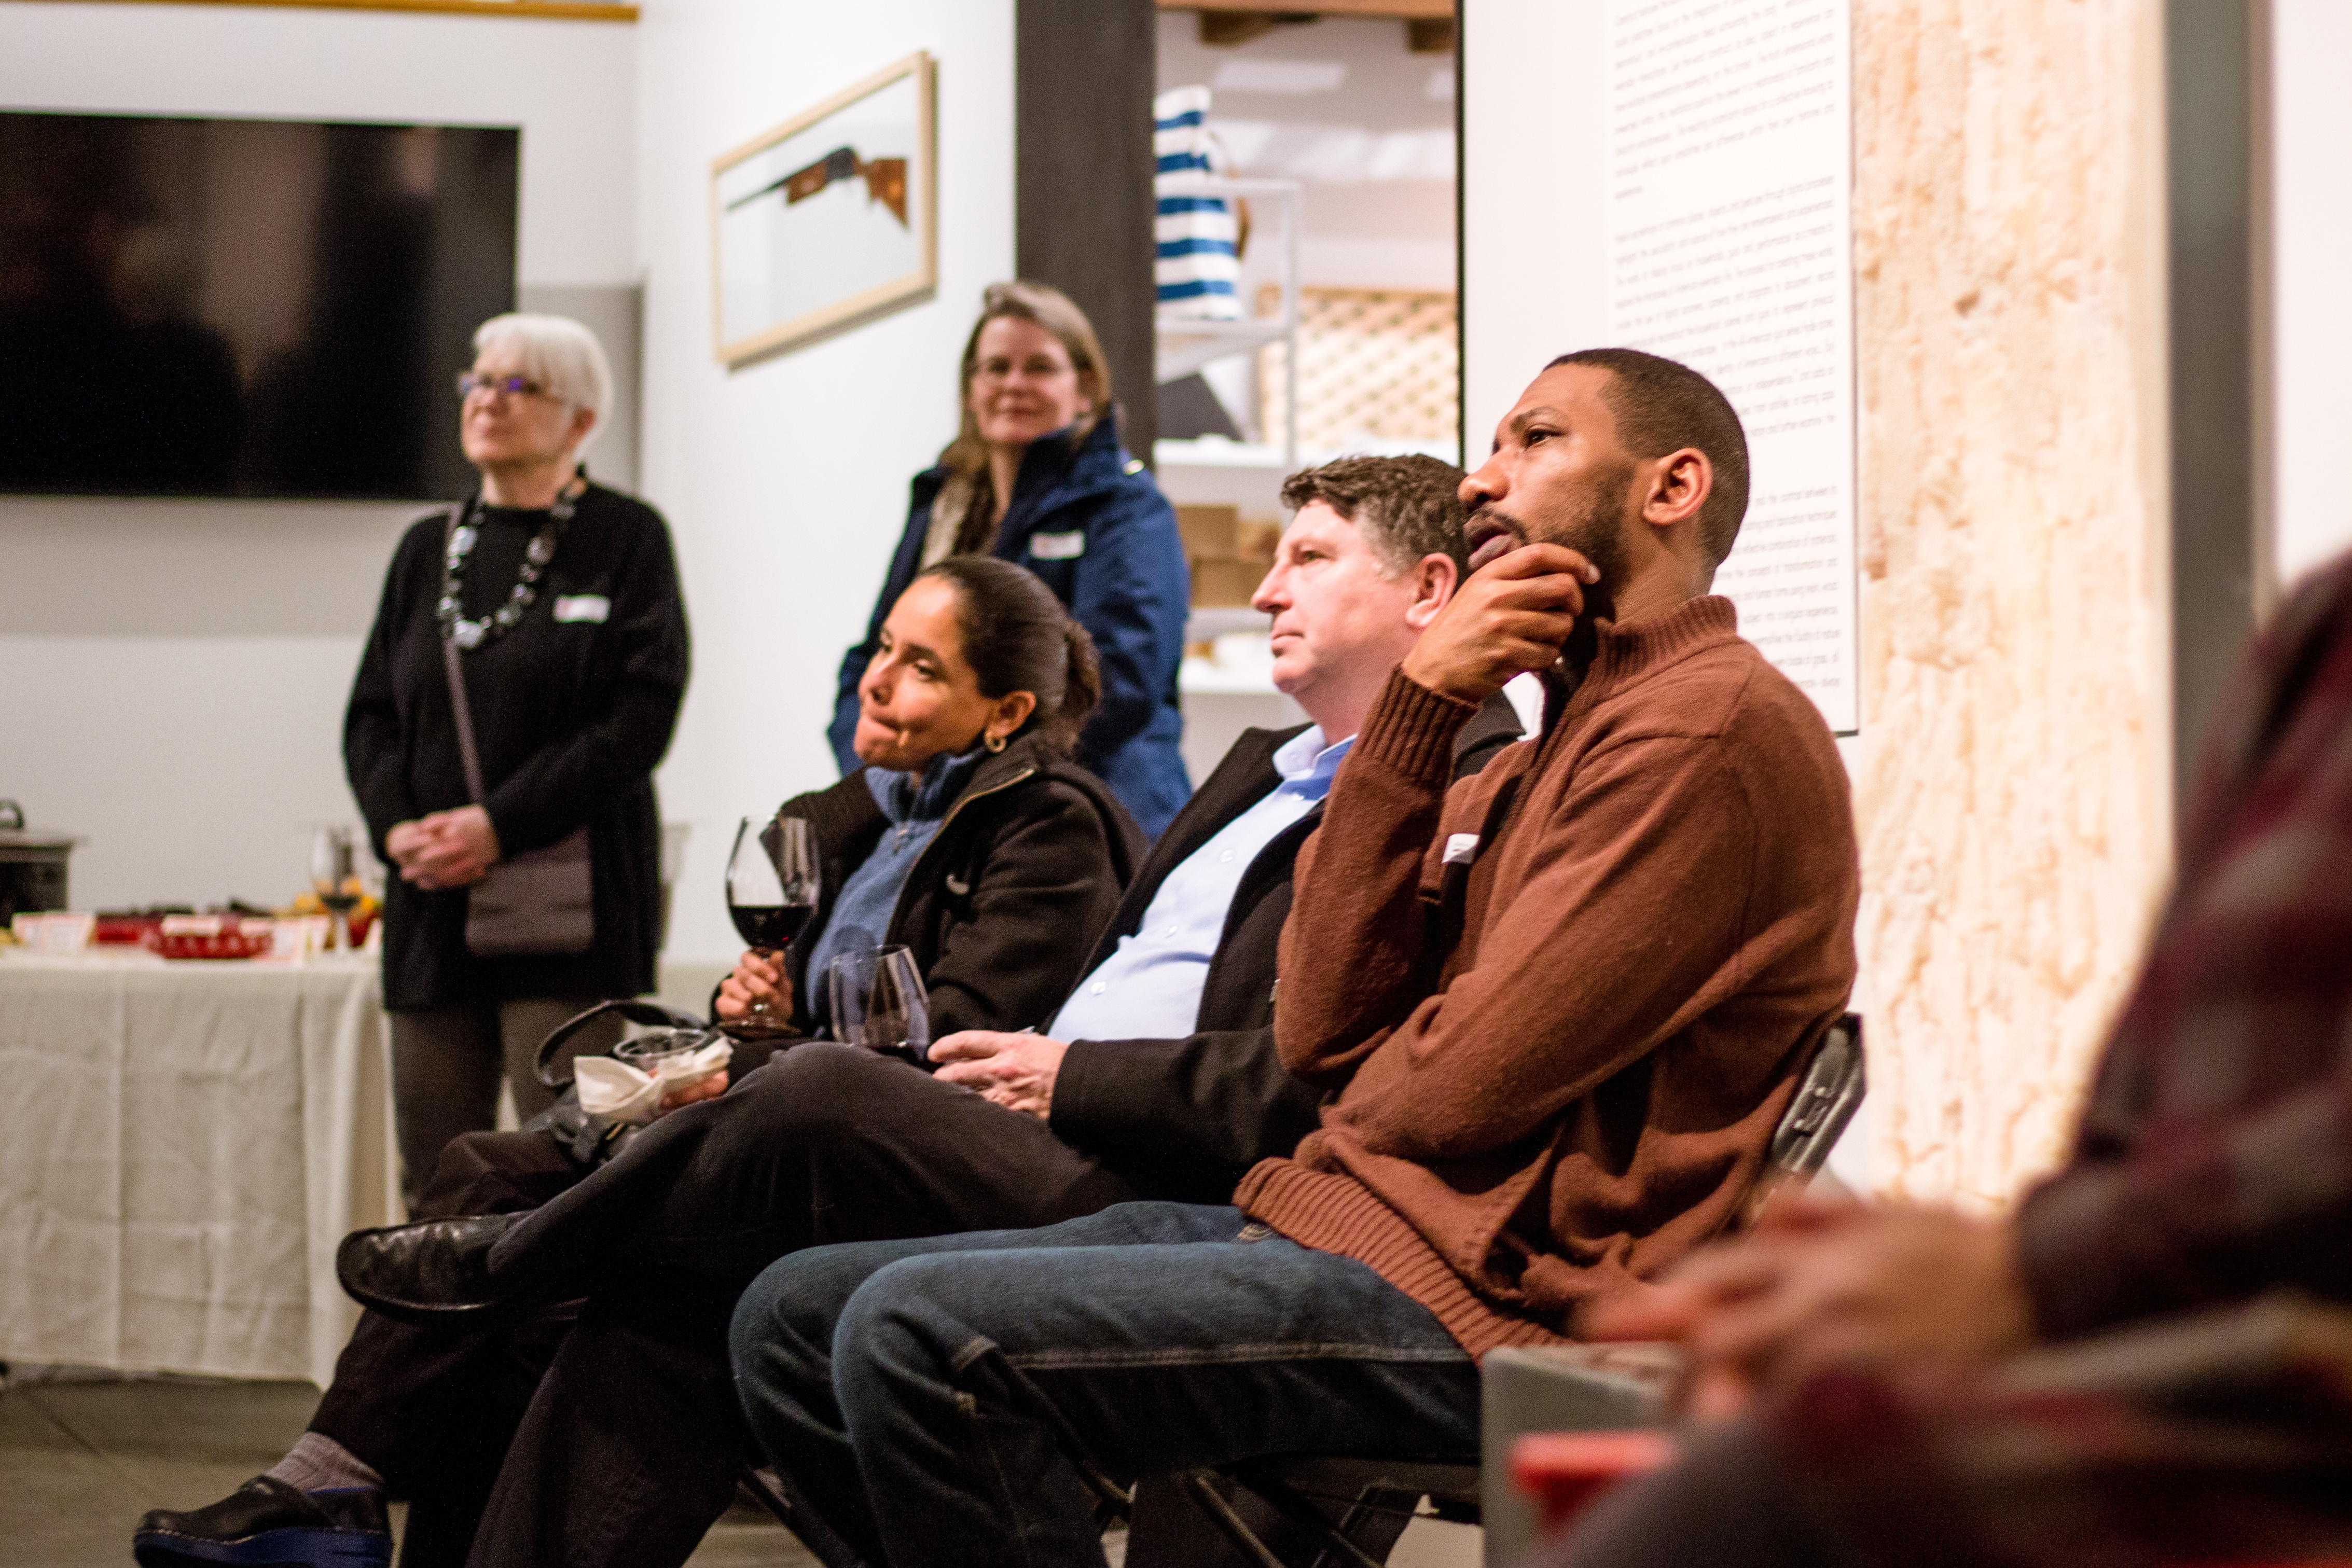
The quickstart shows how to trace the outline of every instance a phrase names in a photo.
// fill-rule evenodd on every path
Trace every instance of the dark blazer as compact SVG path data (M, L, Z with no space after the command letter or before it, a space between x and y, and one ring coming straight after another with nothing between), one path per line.
M1042 1024L1076 983L1084 956L1070 933L1095 929L1110 915L1144 852L1139 830L1101 781L1076 765L1054 757L1030 734L982 762L908 876L882 941L909 946L926 979L934 1039L964 1029L1015 1030ZM828 789L793 797L779 811L812 821L819 844L824 885L817 913L786 952L785 969L793 986L796 1028L809 1030L807 961L845 878L871 853L888 826L860 770Z
M1115 415L1105 416L1075 451L1060 434L1034 443L1018 471L1013 497L990 553L1025 567L1048 585L1093 639L1101 664L1102 698L1077 742L1073 759L1102 778L1152 838L1164 829L1191 789L1179 746L1183 729L1176 689L1190 596L1189 572L1172 507L1143 465L1121 448ZM846 653L839 672L836 713L827 734L845 775L859 768L850 746L857 714L856 686L872 656L887 612L917 574L933 505L949 475L936 467L915 477L907 525L863 640Z
M1180 1039L1071 1041L1055 1080L1048 1126L1062 1140L1097 1157L1149 1197L1223 1204L1244 1171L1261 1158L1288 1154L1317 1124L1321 1095L1286 1072L1274 1045L1272 1027L1278 937L1291 904L1292 861L1320 819L1320 804L1268 842L1243 873L1206 976L1194 1033ZM1093 971L1138 929L1151 900L1173 869L1280 783L1272 755L1307 726L1277 731L1245 730L1156 844L1075 979ZM1517 716L1499 695L1455 738L1456 777L1468 776L1521 736Z
M688 672L688 628L667 530L657 512L629 496L593 484L579 500L529 613L506 635L462 657L493 827L506 853L547 846L586 823L592 844L593 945L583 955L476 958L464 945L467 891L422 892L389 876L383 972L384 1006L402 1010L514 997L625 997L652 990L660 935L659 822L651 773L668 746ZM395 551L347 708L343 746L347 774L380 859L394 824L468 802L436 623L447 514L439 511L413 525ZM482 615L503 602L514 583L530 530L512 519L484 523L465 582L466 614ZM566 621L553 618L557 602L578 596ZM588 617L593 598L604 601L601 620Z

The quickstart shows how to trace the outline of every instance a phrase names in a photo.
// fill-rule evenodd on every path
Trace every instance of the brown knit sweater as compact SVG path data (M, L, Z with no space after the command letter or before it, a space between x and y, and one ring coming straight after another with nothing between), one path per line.
M1320 826L1298 856L1294 905L1282 936L1276 1036L1290 1071L1337 1092L1292 1158L1264 1161L1244 1176L1234 1200L1250 1217L1306 1245L1361 1260L1430 1309L1468 1351L1558 1341L1574 1303L1653 1276L1723 1227L1757 1174L1804 1050L1843 1009L1853 978L1858 858L1844 774L1829 732L1811 703L1738 635L1730 602L1706 597L1622 626L1601 622L1595 662L1557 722L1448 791L1450 740L1472 709L1394 674L1339 772Z

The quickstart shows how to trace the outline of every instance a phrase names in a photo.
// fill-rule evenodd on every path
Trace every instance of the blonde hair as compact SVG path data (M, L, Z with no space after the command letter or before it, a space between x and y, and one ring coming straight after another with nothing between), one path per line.
M992 481L986 446L971 407L971 386L979 371L979 340L990 321L1008 318L1034 322L1056 339L1069 356L1086 406L1072 425L1068 438L1073 446L1083 444L1110 407L1112 391L1108 362L1092 325L1083 311L1060 290L1028 279L991 284L983 292L982 309L967 340L960 363L959 390L960 434L940 454L939 464L951 476L934 505L952 514L958 525L953 554L984 548L986 539L968 543L964 536L975 531L975 518L983 523L993 512Z
M604 412L613 399L613 378L608 360L595 334L577 320L553 315L506 313L485 321L474 333L473 345L478 357L494 347L515 349L525 374L565 404L594 413L597 420L578 444L583 453L603 430Z

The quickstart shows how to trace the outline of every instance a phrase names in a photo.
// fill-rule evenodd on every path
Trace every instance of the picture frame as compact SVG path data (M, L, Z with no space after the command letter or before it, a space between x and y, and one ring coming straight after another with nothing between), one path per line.
M714 341L717 359L732 369L804 344L935 293L938 278L937 239L935 61L919 50L713 160L710 171Z

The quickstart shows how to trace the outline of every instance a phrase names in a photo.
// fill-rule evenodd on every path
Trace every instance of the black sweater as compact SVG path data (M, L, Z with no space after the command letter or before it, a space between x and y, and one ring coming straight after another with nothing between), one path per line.
M384 1006L398 1010L525 996L618 997L653 989L660 931L659 824L651 773L667 747L688 674L688 629L667 531L658 513L632 497L593 484L579 500L530 612L506 635L462 657L488 796L486 806L504 853L548 846L585 822L591 831L595 934L583 955L476 958L464 946L467 891L421 892L390 875L385 910ZM379 855L394 824L468 803L436 623L447 513L436 512L411 527L394 555L347 710L343 751L349 778ZM492 612L511 591L527 542L547 514L488 507L463 586L466 615Z
M1076 982L1085 954L1072 934L1092 931L1109 916L1143 854L1140 831L1101 780L1024 735L981 763L908 873L882 942L908 946L926 979L933 1039L966 1029L1014 1030L1043 1023ZM860 770L833 786L788 800L779 813L810 820L818 841L823 881L818 910L785 954L786 973L793 987L796 1028L809 1030L807 957L831 916L834 899L850 873L868 857L888 826Z
M1072 1041L1056 1076L1048 1124L1062 1140L1097 1157L1149 1197L1224 1204L1243 1174L1261 1158L1287 1155L1318 1124L1320 1095L1285 1071L1274 1044L1272 1024L1278 938L1291 904L1293 860L1321 817L1320 804L1268 842L1243 873L1205 977L1194 1033L1180 1039ZM1272 755L1307 727L1276 731L1245 730L1160 837L1076 977L1090 973L1116 951L1120 937L1135 933L1160 884L1179 864L1281 783ZM1496 696L1455 737L1456 778L1473 774L1521 735L1517 718L1506 699Z

